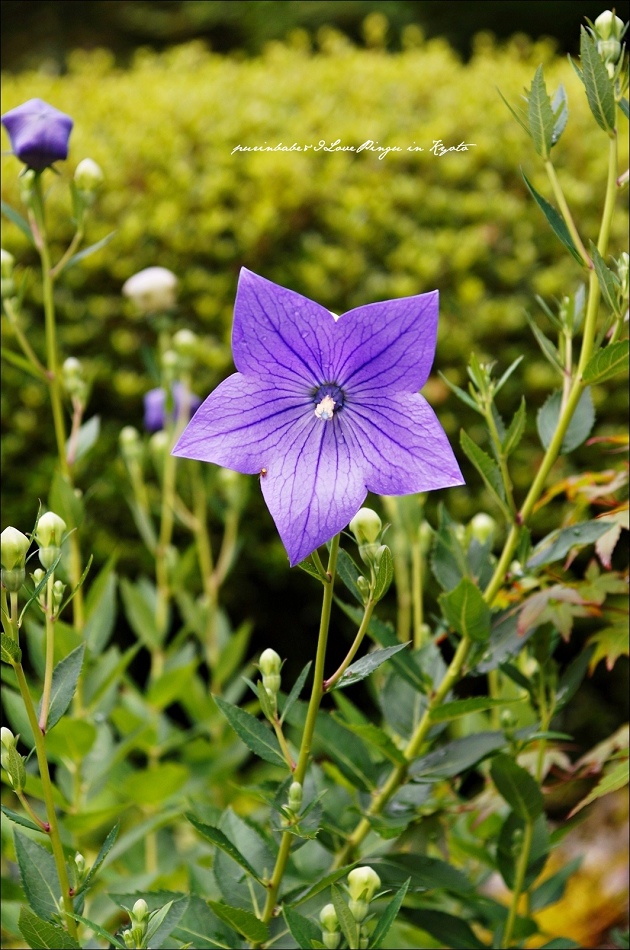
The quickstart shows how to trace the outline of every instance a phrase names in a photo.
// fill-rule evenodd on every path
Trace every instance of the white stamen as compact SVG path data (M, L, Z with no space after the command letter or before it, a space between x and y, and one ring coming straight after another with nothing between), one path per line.
M316 417L325 421L332 419L335 405L335 400L330 395L326 395L321 401L314 410Z

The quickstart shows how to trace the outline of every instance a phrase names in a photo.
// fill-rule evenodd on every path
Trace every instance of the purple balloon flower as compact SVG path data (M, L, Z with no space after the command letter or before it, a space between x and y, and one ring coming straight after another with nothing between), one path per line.
M434 358L438 315L438 292L361 306L338 317L316 303L243 268L238 285L232 339L234 361L238 372L230 376L207 398L176 444L173 454L211 462L248 474L260 473L263 494L293 566L344 528L360 508L368 491L391 495L407 494L463 484L463 478L445 434L419 389L425 384Z
M168 421L166 410L166 391L162 388L156 388L147 392L144 397L144 427L149 432L155 432L163 429ZM182 383L174 383L173 388L174 415L176 419L179 413L179 408L186 391ZM193 416L201 404L201 399L194 394L188 393L189 409L190 407L189 418Z
M74 121L68 116L42 100L34 98L4 114L1 120L9 135L14 154L29 167L37 171L41 171L56 161L67 158L69 139Z

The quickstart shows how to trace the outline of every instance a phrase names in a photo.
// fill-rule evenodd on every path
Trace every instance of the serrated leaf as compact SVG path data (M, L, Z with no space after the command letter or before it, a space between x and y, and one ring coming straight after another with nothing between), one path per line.
M284 720L299 697L306 681L313 661L309 661L302 670L287 697L282 710L282 714L280 718L281 725Z
M437 707L431 712L430 717L433 722L446 722L474 712L485 711L494 707L503 706L507 704L522 701L519 699L508 700L504 699L492 699L485 697L471 697L467 699L458 700L443 704Z
M86 644L82 643L62 660L58 663L53 672L50 702L46 726L46 730L50 731L66 712L73 698L82 667ZM38 715L41 715L41 701L38 708Z
M516 815L526 821L534 820L543 812L543 797L538 785L529 772L517 764L513 759L506 755L500 754L493 759L490 770L493 781L497 789Z
M300 950L312 950L313 945L311 941L318 940L321 936L321 928L317 926L309 919L301 915L292 908L285 905L282 909L283 914L288 927Z
M326 582L311 555L301 562L297 564L297 567L322 582Z
M552 147L557 143L565 128L568 120L568 102L566 92L563 85L561 84L554 95L551 105L554 118L554 124L551 143Z
M57 902L61 891L54 858L52 854L17 831L14 831L15 849L23 886L28 903L35 913L46 920L51 921L58 912Z
M507 741L502 732L483 732L464 738L454 740L413 762L408 770L415 781L424 782L430 782L459 775L496 751L505 747Z
M364 604L364 598L357 584L358 577L361 576L361 571L353 560L344 549L339 549L338 554L336 569L337 574L347 588L353 595L360 604Z
M615 104L614 85L608 74L606 67L599 53L596 41L582 25L581 30L580 53L583 80L589 105L592 113L600 127L609 134L615 133Z
M392 582L394 575L394 564L391 551L388 546L383 546L380 559L376 573L376 581L371 596L372 600L376 603L384 597Z
M607 794L620 789L628 785L630 778L629 768L630 763L627 758L626 760L618 763L609 773L604 776L590 793L583 799L578 804L570 813L570 818L587 805Z
M564 453L569 453L582 444L588 437L593 427L595 420L595 414L590 387L587 387L581 395L575 411L563 438L560 451ZM538 413L537 422L539 437L544 448L548 449L558 426L562 407L562 391L557 391L549 397Z
M368 654L349 666L344 673L331 688L332 690L344 688L354 684L366 678L392 656L406 648L409 644L405 643L372 652Z
M566 224L561 216L556 210L534 187L528 179L523 170L520 171L529 190L557 237L578 263L584 266L585 263L575 245Z
M607 671L611 671L619 657L628 655L630 648L627 623L620 622L598 631L588 640L588 644L595 647L589 666L589 673L592 674L600 661L605 659Z
M217 917L227 923L236 931L244 936L251 942L259 944L267 940L269 936L268 926L252 913L244 909L231 906L209 899L208 904Z
M481 642L486 641L490 635L491 627L491 612L478 587L468 578L463 578L452 591L440 595L438 599L443 615L449 624L460 636Z
M14 639L3 632L0 635L1 638L0 643L2 661L10 665L18 664L21 663L22 653L20 648Z
M18 228L27 238L30 244L35 246L35 243L31 229L27 221L14 209L10 205L2 200L1 205L2 214L9 220L18 227Z
M251 876L260 883L263 883L255 870L247 860L225 834L220 829L199 821L194 815L187 814L186 818L197 830L200 834L219 848L230 857Z
M214 700L222 713L237 734L253 753L266 761L276 765L281 765L286 768L286 763L282 754L276 738L262 723L250 714L219 697L214 695Z
M75 897L84 892L90 887L93 880L115 842L120 828L120 822L118 820L106 837L99 851L97 856L88 873L85 879L77 891Z
M608 530L610 526L603 520L593 520L566 528L559 529L546 536L534 549L526 565L529 569L543 566L565 557L572 548L585 546L594 542Z
M602 295L611 311L619 317L620 311L618 300L618 281L606 264L599 252L597 246L590 240L589 251L598 280Z
M27 908L21 907L18 924L21 933L32 950L80 950L80 945L62 926L52 923L39 917Z
M527 99L528 103L528 112L529 128L536 152L545 160L549 157L550 150L553 143L554 117L545 84L542 65L538 65Z
M350 948L358 948L358 925L350 911L349 906L343 898L339 889L334 883L331 887L331 897L337 916L340 928Z
M599 383L612 378L620 372L627 371L628 365L629 341L627 339L610 344L593 355L588 362L584 371L584 381L588 383Z
M45 833L42 828L26 816L16 812L3 805L1 807L2 813L11 821L28 829L40 832Z
M395 894L393 898L379 919L370 941L370 946L371 950L376 950L381 946L383 941L396 918L399 912L411 880L409 877L407 880Z
M231 929L214 915L204 900L194 894L189 897L188 909L173 932L173 937L196 950L224 950L228 947L234 947L236 939Z
M495 461L472 440L463 429L460 434L460 445L468 458L480 474L486 486L503 512L510 516L505 500L505 489L499 468Z
M525 430L526 424L527 414L525 397L522 397L521 402L518 409L514 415L502 443L502 449L506 458L514 451L520 442Z

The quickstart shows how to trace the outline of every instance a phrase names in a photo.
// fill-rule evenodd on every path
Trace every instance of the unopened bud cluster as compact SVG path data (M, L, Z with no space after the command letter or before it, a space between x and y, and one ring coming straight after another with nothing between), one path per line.
M272 648L267 648L262 652L259 662L259 668L262 675L262 682L267 695L275 708L277 701L277 695L280 689L281 683L281 673L282 661L279 655Z
M87 384L85 378L83 367L79 360L74 357L69 357L64 362L62 368L62 377L64 389L70 397L73 402L78 402L83 408L87 400Z
M66 529L66 524L64 520L54 513L49 511L40 517L36 528L35 537L39 547L39 559L43 567L47 570L52 567L61 552L61 546Z
M380 517L373 510L366 508L361 508L349 525L357 543L360 557L369 569L369 579L361 576L357 579L357 585L365 603L373 596L377 600L384 595L391 581L392 567L391 554L388 547L381 542L384 530ZM387 554L385 575L387 579L386 583L379 583L379 574L381 570L381 563ZM380 592L375 594L378 587Z
M335 950L339 945L341 938L339 931L339 923L336 911L333 904L331 903L324 906L321 911L319 917L322 928L322 940L325 946L331 950Z
M104 175L102 169L95 161L90 158L85 158L77 165L74 176L74 182L78 193L85 206L92 206L97 192L104 180Z
M349 908L355 920L360 924L367 915L370 902L381 885L381 881L377 873L369 865L353 869L348 876L348 889L350 896Z
M606 66L609 75L612 79L615 74L615 67L620 58L622 49L621 40L624 33L624 24L622 19L615 15L613 11L608 10L601 13L594 22L594 35L597 42L597 50Z
M129 913L131 924L131 928L122 934L126 947L130 950L141 950L144 944L144 940L150 915L148 905L144 899L138 899Z

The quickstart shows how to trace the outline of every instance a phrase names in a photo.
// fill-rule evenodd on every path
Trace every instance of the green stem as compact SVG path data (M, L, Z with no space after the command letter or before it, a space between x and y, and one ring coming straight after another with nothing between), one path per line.
M513 488L505 455L503 451L501 439L496 425L496 421L492 412L491 406L487 406L485 414L485 418L494 447L505 491L510 513L513 517L516 513L516 507L513 495Z
M276 715L271 722L273 727L284 757L291 772L293 772L297 764L293 760L283 732L282 726L276 712Z
M323 687L325 658L333 596L333 590L340 535L336 535L332 540L330 550L327 573L328 579L324 587L324 591L312 689L304 727L297 765L294 774L294 781L303 784L309 759L318 710L324 693ZM273 915L280 886L286 867L293 837L289 832L284 832L281 841L273 873L268 886L268 891L262 919L267 924Z
M51 270L51 275L53 280L57 278L76 251L82 242L84 237L84 230L83 226L79 226L72 239L70 244L63 255L57 263Z
M47 817L50 828L50 838L56 867L60 885L67 929L71 936L76 940L77 936L77 929L76 922L68 915L73 913L73 901L70 895L70 886L54 803L52 784L46 754L44 739L38 723L37 717L23 669L21 664L16 664L14 668L18 684L34 739Z
M354 852L368 834L371 828L369 818L378 815L405 779L409 765L417 755L432 725L431 712L438 707L460 677L472 644L470 639L464 638L460 642L444 678L436 691L432 696L422 717L403 753L406 761L393 769L385 783L374 798L364 818L358 824L335 859L333 869L343 867L351 858Z
M46 644L45 669L39 726L41 733L45 733L47 723L50 701L54 660L54 622L52 614L53 608L53 593L54 573L50 574L47 582L45 622Z
M347 655L339 667L334 674L323 682L323 691L326 692L330 690L341 677L347 669L359 648L367 630L376 603L370 599L365 607L363 617L359 629Z
M48 377L46 369L36 355L24 333L19 325L19 319L12 304L12 298L6 298L3 302L4 308L22 350L25 356L41 378L47 381Z
M551 186L572 239L582 258L587 268L592 269L593 265L591 260L583 244L574 222L552 162L549 159L545 161L545 168L550 180Z
M411 584L413 627L413 644L415 650L423 646L425 639L423 632L423 574L422 553L418 529L411 543L411 556L412 578Z

